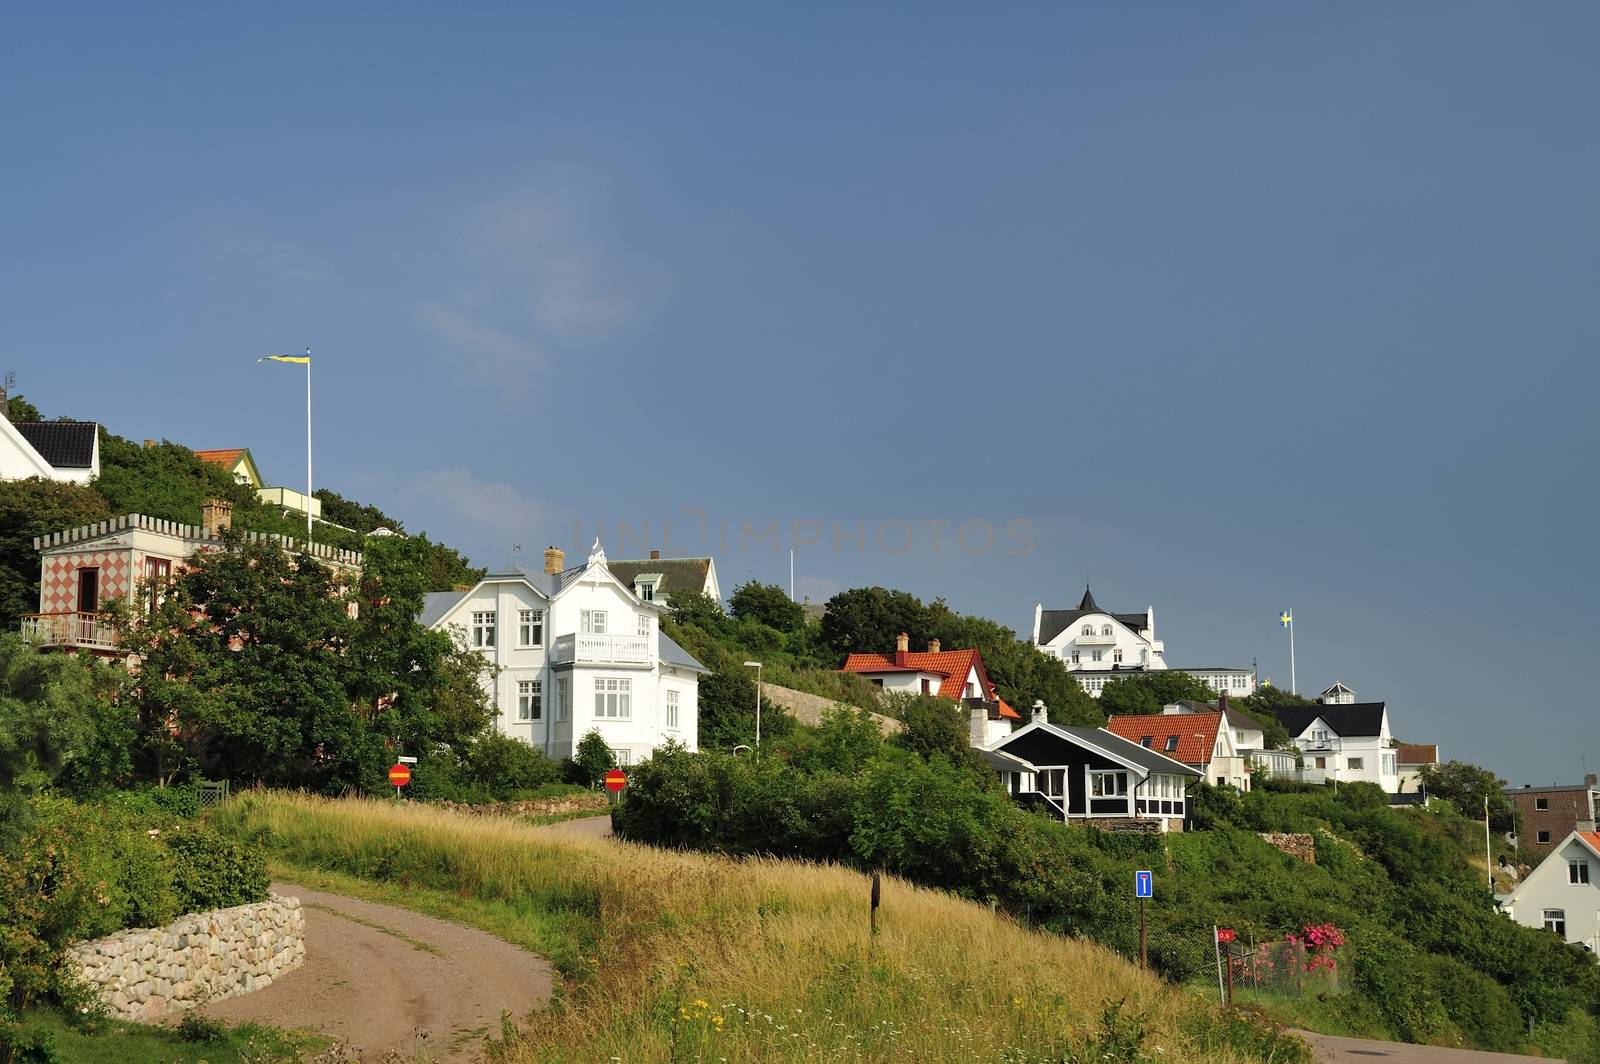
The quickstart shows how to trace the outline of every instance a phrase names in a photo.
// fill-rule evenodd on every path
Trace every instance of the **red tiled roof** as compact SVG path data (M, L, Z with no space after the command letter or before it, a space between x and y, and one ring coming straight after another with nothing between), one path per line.
M980 652L975 649L932 652L910 652L893 655L854 653L848 655L841 671L867 674L915 671L943 676L938 693L941 697L959 699L963 697L968 676L976 669L983 698L999 701L1002 718L1021 720L1021 714L1000 699L984 668Z
M1397 763L1422 765L1438 763L1438 744L1400 744L1397 748Z
M1212 758L1222 713L1203 713L1112 716L1104 727L1122 738L1138 743L1183 763L1196 766L1208 763ZM1174 735L1178 740L1176 750L1167 751L1168 739ZM1142 742L1147 735L1152 739L1148 745Z
M1593 848L1598 853L1600 853L1600 832L1578 832L1577 834Z
M229 449L199 450L193 452L199 459L228 468L232 467L244 452L243 448Z

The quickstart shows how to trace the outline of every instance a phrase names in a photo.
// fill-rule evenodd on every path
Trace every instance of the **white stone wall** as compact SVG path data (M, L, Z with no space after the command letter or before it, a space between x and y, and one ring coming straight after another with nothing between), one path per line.
M184 916L163 928L128 930L71 947L68 954L87 983L96 988L109 1011L120 1018L146 1022L157 1021L170 1010L183 1009L261 989L305 962L304 915L298 899L270 895L268 901Z

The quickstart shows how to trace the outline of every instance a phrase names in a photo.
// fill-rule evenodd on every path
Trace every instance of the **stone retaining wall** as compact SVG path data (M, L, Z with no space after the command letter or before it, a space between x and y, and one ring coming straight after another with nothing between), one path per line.
M163 928L128 930L71 947L69 953L87 983L97 988L109 1012L121 1018L147 1022L158 1020L171 1009L183 1009L261 989L305 962L304 915L298 899L270 895L268 901L184 916Z
M1315 864L1315 839L1311 834L1297 833L1259 833L1262 839L1289 855L1310 864Z

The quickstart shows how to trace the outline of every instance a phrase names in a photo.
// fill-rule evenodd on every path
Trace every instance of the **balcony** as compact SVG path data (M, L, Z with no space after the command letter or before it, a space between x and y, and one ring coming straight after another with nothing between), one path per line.
M99 649L115 649L116 635L114 629L101 614L84 612L69 612L49 614L24 614L21 618L21 633L24 638L48 646Z
M1117 641L1115 634L1100 634L1078 634L1073 641L1080 646L1114 645Z
M655 661L651 640L648 636L593 633L575 633L556 637L551 650L552 664L652 665Z

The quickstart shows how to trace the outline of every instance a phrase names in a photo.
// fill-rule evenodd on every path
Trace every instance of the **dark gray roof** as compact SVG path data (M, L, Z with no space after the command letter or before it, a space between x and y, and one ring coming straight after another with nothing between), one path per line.
M1144 627L1146 620L1146 613L1114 613L1100 609L1087 585L1084 594L1077 607L1070 610L1042 610L1040 619L1039 644L1047 644L1081 617L1093 614L1109 616L1128 627L1136 633Z
M51 466L58 468L88 468L92 467L98 424L91 422L71 422L53 421L16 423L14 427Z
M462 591L446 591L425 593L423 607L417 622L424 627L431 627L437 623L457 604L463 599L468 592Z
M712 559L707 557L607 561L607 567L618 580L631 589L640 574L660 574L661 578L656 588L657 596L686 591L703 593Z
M1072 743L1086 745L1105 752L1123 761L1132 763L1150 772L1199 776L1199 771L1153 750L1102 729L1046 723L1035 730L1043 731ZM1003 754L1010 741L1025 733L1034 734L1025 726L992 745L991 750Z
M1379 736L1386 703L1381 702L1345 704L1320 704L1308 706L1286 706L1275 709L1280 722L1292 736L1299 736L1318 718L1324 720L1334 734L1343 737Z
M540 570L535 570L516 564L510 564L487 574L485 579L522 579L548 597L553 597L574 576L587 568L586 564L568 568L557 574L550 574Z
M1261 722L1230 702L1225 709L1230 723L1245 729L1261 731L1265 730ZM1200 713L1220 712L1220 703L1183 699L1178 704L1187 707L1191 712Z
M683 648L663 632L658 632L658 656L663 664L701 672L711 671L699 662Z

